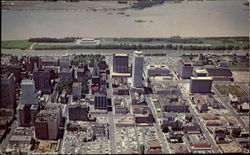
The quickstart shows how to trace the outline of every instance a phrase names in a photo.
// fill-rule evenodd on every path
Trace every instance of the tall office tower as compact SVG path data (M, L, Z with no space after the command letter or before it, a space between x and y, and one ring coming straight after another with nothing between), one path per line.
M132 79L132 86L136 88L142 88L142 83L143 65L144 59L142 51L135 51L133 57L133 64Z
M211 93L212 83L213 81L211 77L191 77L191 81L189 91L190 89L190 93Z
M35 129L35 134L38 139L49 140L57 140L58 138L60 122L61 122L61 117L62 113L59 105L55 104L47 104L44 110L41 110L37 115L34 123Z
M3 74L1 74L1 92L0 99L1 97L0 107L3 108L14 108L16 105L15 88L14 78L14 74L13 73L9 73L7 72Z
M120 73L128 73L128 66L129 58L128 54L113 54L113 72Z
M186 79L186 78L190 78L192 76L193 68L190 63L182 61L183 60L179 60L177 63L177 72L181 78Z
M35 86L36 90L41 90L42 93L46 93L50 94L52 91L52 81L51 83L52 77L52 71L50 70L43 70L37 71L39 70L34 70L33 73L33 78L35 82Z
M94 60L94 68L93 66L92 76L99 76L99 68L98 64L96 60Z
M38 99L35 89L35 84L33 80L22 80L21 85L21 96L20 103L23 104L31 105L34 104L38 104Z

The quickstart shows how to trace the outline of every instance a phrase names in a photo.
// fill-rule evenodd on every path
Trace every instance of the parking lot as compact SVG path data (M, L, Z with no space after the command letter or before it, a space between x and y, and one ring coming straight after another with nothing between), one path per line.
M132 150L138 150L138 152L141 145L147 146L146 145L148 141L149 140L158 140L158 138L154 127L131 127L127 128L123 127L125 128L116 128L116 133L117 149L117 153L131 153Z

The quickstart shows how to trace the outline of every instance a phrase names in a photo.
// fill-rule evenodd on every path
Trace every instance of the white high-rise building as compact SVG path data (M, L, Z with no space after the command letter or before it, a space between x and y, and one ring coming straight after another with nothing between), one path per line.
M136 88L142 88L142 81L143 71L143 67L144 59L142 51L135 51L133 57L133 69L132 73L133 71L132 78L132 86Z
M20 103L23 104L38 104L38 99L37 95L35 91L35 84L33 80L22 80L21 85L21 98Z

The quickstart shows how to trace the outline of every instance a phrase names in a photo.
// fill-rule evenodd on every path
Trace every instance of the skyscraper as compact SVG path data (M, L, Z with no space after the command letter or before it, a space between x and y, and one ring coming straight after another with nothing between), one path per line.
M21 85L21 96L20 103L22 104L26 104L30 105L34 104L38 104L38 100L37 95L35 91L35 84L33 80L22 80Z
M133 64L132 79L132 86L136 88L142 88L142 79L143 69L143 65L144 59L142 51L135 51L133 57Z
M0 107L3 108L14 108L16 104L15 91L15 89L14 76L12 72L11 74L7 72L8 73L2 74L1 75L1 98Z
M113 57L113 72L120 73L128 73L128 54L114 54Z
M42 93L46 93L50 94L52 91L52 84L51 82L52 78L52 74L51 70L41 70L39 71L34 71L33 74L33 78L35 82L35 87L37 90L41 90Z

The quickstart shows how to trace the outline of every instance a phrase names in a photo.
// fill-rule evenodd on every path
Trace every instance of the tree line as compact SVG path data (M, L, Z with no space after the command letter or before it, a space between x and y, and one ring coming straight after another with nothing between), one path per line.
M226 46L215 46L217 47L209 46L202 46L188 45L182 46L184 45L174 45L170 44L166 45L154 45L132 44L134 45L128 44L113 45L111 44L105 45L99 44L99 45L92 46L94 45L83 45L67 46L63 46L43 47L36 47L33 49L38 50L53 50L72 49L113 49L134 50L138 50L155 49L163 49L182 50L237 50L242 49L244 50L249 49L249 45L242 48L241 48L238 46L230 46L232 45Z

